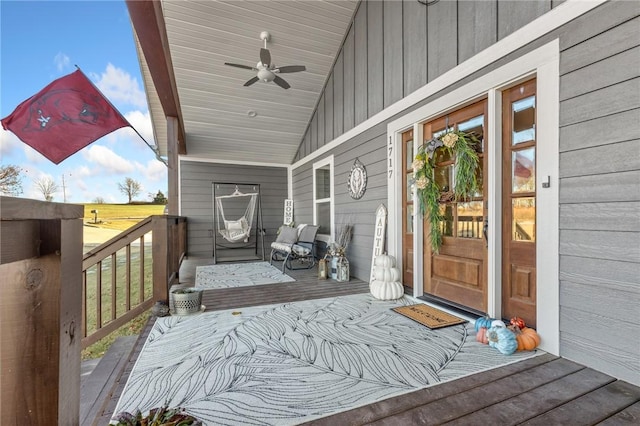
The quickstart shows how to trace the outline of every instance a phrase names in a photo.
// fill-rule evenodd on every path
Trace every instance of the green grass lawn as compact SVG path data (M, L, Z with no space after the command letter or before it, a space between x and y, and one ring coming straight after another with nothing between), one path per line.
M153 215L161 215L164 211L165 205L145 204L84 204L84 216L83 223L107 229L125 230L147 217ZM94 224L94 215L91 210L98 210L97 218L99 223Z
M102 204L86 204L84 223L93 222L93 214L89 212L94 209L98 210L98 220L104 221L93 226L122 230L129 228L150 215L163 214L164 205L124 205ZM121 316L126 310L126 249L124 248L116 253L115 262L109 257L102 261L102 307L101 312L103 325L110 321L112 316L111 308L112 282L113 271L115 265L116 289L116 317ZM149 319L149 312L145 312L109 335L82 351L82 360L101 357L117 337L122 336L139 334ZM97 329L96 321L97 264L87 270L87 326L88 334ZM130 304L133 308L140 302L140 244L131 244L131 282L129 292ZM151 245L146 243L144 253L144 272L143 277L145 298L151 297L152 291L152 252Z

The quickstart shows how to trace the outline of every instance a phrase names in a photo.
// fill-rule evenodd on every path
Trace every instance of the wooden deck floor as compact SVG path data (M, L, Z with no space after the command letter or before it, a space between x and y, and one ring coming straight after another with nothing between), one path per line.
M627 425L640 425L640 388L634 386L568 360L546 354L499 368L473 375L313 421L307 424L320 425L419 425L442 424L475 425ZM258 286L205 291L203 302L207 310L218 310L360 293L368 291L368 283L353 279L347 283L339 283L332 280L318 281L312 270L287 271L297 282L271 284ZM108 423L123 388L154 321L150 321L138 341L113 390L93 424L102 426ZM181 270L181 283L192 284L196 265L211 264L211 259L187 259Z

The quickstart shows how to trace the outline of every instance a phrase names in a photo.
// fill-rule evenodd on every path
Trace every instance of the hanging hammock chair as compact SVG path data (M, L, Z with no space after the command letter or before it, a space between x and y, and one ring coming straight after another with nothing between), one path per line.
M258 193L241 193L236 185L235 190L231 195L215 196L216 208L216 218L217 230L224 239L232 243L243 241L248 242L252 226ZM239 218L235 220L227 220L224 211L224 202L233 199L240 198L245 197L249 199L247 207L244 214Z

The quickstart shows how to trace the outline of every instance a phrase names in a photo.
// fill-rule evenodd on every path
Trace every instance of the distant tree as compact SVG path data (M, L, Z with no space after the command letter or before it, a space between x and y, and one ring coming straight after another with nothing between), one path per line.
M36 187L42 194L45 200L50 202L53 201L53 194L59 190L58 186L52 178L48 177L42 177L37 179L36 179L34 183Z
M0 194L16 196L22 193L22 176L21 174L22 170L20 167L13 165L0 165Z
M134 197L140 194L142 187L140 183L133 179L128 176L123 183L118 183L118 187L121 193L122 193L128 197L128 202L130 205Z
M105 199L104 198L99 196L99 197L94 198L93 203L96 204L103 204L105 203Z
M154 204L167 204L168 201L166 197L162 192L163 191L158 190L157 194L149 193L149 196Z

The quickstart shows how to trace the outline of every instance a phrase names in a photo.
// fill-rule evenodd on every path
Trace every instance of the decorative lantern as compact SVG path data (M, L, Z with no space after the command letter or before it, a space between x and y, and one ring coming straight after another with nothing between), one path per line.
M343 256L338 259L337 264L337 282L345 282L349 281L350 276L349 263L346 257Z
M331 279L336 279L337 281L337 269L338 257L334 255L335 256L332 256L330 261L328 262L330 267L328 274Z
M319 260L318 265L318 278L323 280L327 279L327 260L324 258Z

